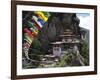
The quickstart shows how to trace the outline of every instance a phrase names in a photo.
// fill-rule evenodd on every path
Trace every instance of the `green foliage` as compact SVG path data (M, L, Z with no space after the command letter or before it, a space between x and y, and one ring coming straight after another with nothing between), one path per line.
M85 62L85 65L89 65L89 44L85 39L82 43L81 54L85 60L84 64Z
M30 53L33 54L39 55L44 54L44 53L41 47L41 42L37 39L35 39L30 48Z
M35 39L33 43L33 44L32 48L35 49L40 49L41 44L39 40L37 39Z
M71 53L68 53L64 54L64 55L60 60L60 61L57 65L57 67L66 67L67 66L71 63L72 59Z
M39 40L37 39L35 39L32 44L29 50L29 55L30 59L38 61L40 61L41 57L39 56L42 54L41 49L41 44ZM28 66L31 66L38 67L39 63L40 62L34 62L30 65Z

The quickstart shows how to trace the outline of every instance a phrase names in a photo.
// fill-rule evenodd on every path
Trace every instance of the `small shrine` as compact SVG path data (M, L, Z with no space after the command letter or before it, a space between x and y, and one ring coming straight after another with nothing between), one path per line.
M62 42L55 42L51 43L53 47L53 54L57 57L59 57L61 55L62 49L62 43L64 42L60 41Z

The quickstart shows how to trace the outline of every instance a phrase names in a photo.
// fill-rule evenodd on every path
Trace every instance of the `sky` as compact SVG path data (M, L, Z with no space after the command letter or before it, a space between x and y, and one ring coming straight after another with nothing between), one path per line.
M77 13L77 17L80 19L80 23L79 26L86 29L89 29L90 25L89 27L90 21L90 14L88 13Z

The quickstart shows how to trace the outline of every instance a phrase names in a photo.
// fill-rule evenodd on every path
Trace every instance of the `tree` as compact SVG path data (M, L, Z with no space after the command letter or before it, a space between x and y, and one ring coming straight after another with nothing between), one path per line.
M89 65L89 43L85 40L83 40L82 43L81 50L81 54L85 60L84 64L85 62L85 65Z

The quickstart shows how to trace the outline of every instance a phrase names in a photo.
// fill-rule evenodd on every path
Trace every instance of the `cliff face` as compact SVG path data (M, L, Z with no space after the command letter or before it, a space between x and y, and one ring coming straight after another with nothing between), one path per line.
M36 39L37 40L40 42L39 46L42 50L46 51L51 47L49 46L48 46L51 42L58 41L60 40L59 35L63 33L66 29L70 29L75 35L79 35L80 33L79 23L80 21L77 17L75 13L52 13L48 21L44 26L40 32L39 33ZM32 48L34 44L34 41L31 46Z

